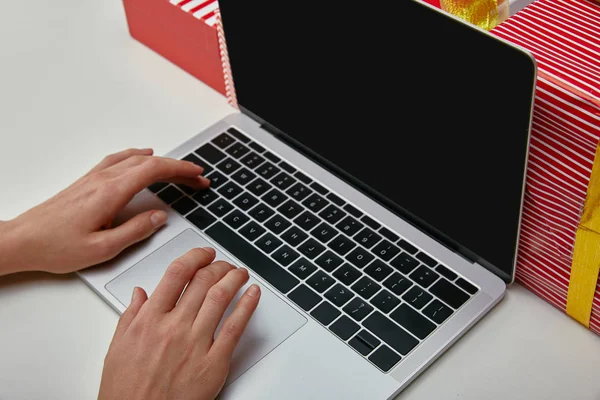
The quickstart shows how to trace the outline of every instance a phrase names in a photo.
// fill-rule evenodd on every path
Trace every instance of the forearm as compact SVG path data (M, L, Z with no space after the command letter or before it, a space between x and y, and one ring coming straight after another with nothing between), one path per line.
M17 219L9 221L0 221L0 276L29 270L31 266L27 262L26 257L27 253L36 250L32 249L27 249L26 239Z

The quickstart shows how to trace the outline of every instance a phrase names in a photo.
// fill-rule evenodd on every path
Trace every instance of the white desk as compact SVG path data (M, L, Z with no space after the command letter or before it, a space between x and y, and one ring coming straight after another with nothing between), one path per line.
M129 37L121 3L117 1L52 2L44 0L2 1L0 9L0 220L9 219L44 200L72 182L108 153L129 147L153 147L160 155L231 111L222 97ZM405 400L460 399L465 400L504 399L599 399L600 339L516 284L501 304L405 391L399 398ZM96 398L104 357L117 322L117 315L76 277L31 273L0 278L0 399L91 399Z

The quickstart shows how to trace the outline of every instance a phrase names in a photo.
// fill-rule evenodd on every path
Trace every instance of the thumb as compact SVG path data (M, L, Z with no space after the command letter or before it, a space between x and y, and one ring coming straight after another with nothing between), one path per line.
M168 221L166 212L158 210L152 210L137 215L121 225L114 228L97 233L98 236L103 236L98 238L103 243L102 250L107 253L100 256L105 259L113 258L126 248L149 237Z
M148 298L148 297L144 289L137 287L135 287L133 291L131 302L127 308L123 313L120 318L116 328L113 340L120 338L125 332L138 314L141 308Z

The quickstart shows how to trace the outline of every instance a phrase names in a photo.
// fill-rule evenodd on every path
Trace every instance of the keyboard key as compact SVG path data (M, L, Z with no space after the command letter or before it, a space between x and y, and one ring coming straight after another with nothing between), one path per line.
M302 244L298 249L298 250L308 258L312 260L325 250L325 247L320 244L312 238L310 238Z
M265 160L264 158L257 154L253 152L251 152L244 157L239 161L246 166L251 169L254 169L262 164Z
M158 197L166 203L169 204L173 203L177 200L184 195L184 193L173 186L170 185L157 194Z
M259 153L263 153L265 150L262 146L255 142L253 142L249 144L249 147L253 149L254 150Z
M365 273L373 278L377 281L381 282L392 273L393 269L376 258L370 265L365 268Z
M228 213L233 209L233 206L223 199L219 199L219 200L215 202L210 206L209 205L209 210L218 217L222 217Z
M463 278L459 278L456 282L457 285L466 291L471 294L473 294L477 293L478 289L473 285L464 279Z
M272 207L276 207L283 203L287 198L288 197L278 190L274 188L275 189L272 189L266 194L262 197L263 201L272 206Z
M357 245L347 238L342 235L339 235L327 245L334 251L340 255L343 256L353 249Z
M457 278L457 274L451 271L451 270L440 264L435 268L437 272L451 281L452 281Z
M259 178L250 183L247 187L247 189L255 195L257 196L261 196L273 187L271 185L260 178Z
M343 260L333 253L328 250L317 258L315 262L323 269L328 272L334 271L338 266L342 264Z
M177 188L190 196L191 196L197 192L197 190L186 185L180 184L178 184L174 186L178 187Z
M382 344L374 353L369 356L369 360L372 362L383 371L387 372L395 365L401 360L401 357L394 352L388 347Z
M368 277L363 277L351 287L356 293L365 299L369 299L382 287L376 283Z
M216 164L225 158L225 154L212 145L207 143L199 148L195 151L200 157L206 160L210 163L214 165Z
M402 273L407 274L413 270L419 265L418 261L408 254L402 251L397 257L392 260L390 264Z
M363 246L368 249L372 247L382 239L382 237L368 228L365 228L359 232L354 238L355 241Z
M469 298L469 295L460 289L456 286L446 280L447 279L441 278L430 288L430 292L436 296L441 300L453 308L456 309L463 305Z
M253 242L255 240L259 237L266 232L266 230L255 222L251 220L251 222L244 226L240 231L240 232L244 237Z
M226 133L223 133L218 136L212 140L212 143L216 145L218 147L222 149L224 149L236 141L236 140Z
M362 320L373 311L373 307L372 307L360 298L355 298L343 308L343 311L357 321L361 321Z
M343 306L346 303L354 296L351 291L347 288L339 284L335 284L324 296L334 304L339 307Z
M297 203L290 199L281 205L278 209L279 212L289 219L293 219L294 218L304 210L304 208Z
M287 189L297 181L285 172L281 172L274 178L271 181L275 186L282 190L286 190Z
M374 350L382 342L376 338L365 330L362 330L347 343L351 346L364 356L366 356Z
M430 302L433 297L423 289L417 286L413 286L402 298L404 300L408 303L412 305L414 308L419 309L423 308L426 304Z
M305 285L301 284L287 296L300 307L306 311L309 311L320 302L321 302L322 298L312 290Z
M415 254L418 252L418 248L417 248L405 240L403 239L399 241L398 244L401 248L410 254L414 255Z
M238 207L243 210L246 211L255 206L255 205L260 201L250 194L251 193L244 192L239 196L235 199L233 203Z
M295 168L284 161L282 161L279 163L279 167L291 174L295 173L296 171L296 169Z
M303 280L312 274L317 270L316 266L304 258L300 258L289 267L290 271L299 278Z
M263 177L264 179L269 180L280 172L280 169L276 167L272 164L270 162L266 162L262 164L256 169L256 171L259 176Z
M203 190L196 193L193 197L194 199L204 206L207 206L219 197L217 193L213 190L209 188L204 190Z
M152 185L148 186L148 189L154 193L156 193L161 190L168 186L168 183L160 182L156 182L158 183L150 184Z
M439 274L435 273L429 268L423 265L421 265L411 274L409 276L412 280L423 287L427 288L428 287L439 278Z
M334 322L329 328L330 330L343 340L347 340L359 330L359 325L352 321L348 316L342 315L339 319Z
M220 194L224 197L230 200L236 197L241 193L243 189L233 182L229 182L226 184L218 190L219 194Z
M357 280L362 274L355 268L346 262L344 265L343 265L333 273L334 278L335 277L343 283L349 286Z
M299 171L298 171L293 175L302 182L306 184L310 184L312 181L310 178L301 172Z
M323 210L319 214L325 221L333 225L334 225L347 215L341 210L337 207L333 205L329 205Z
M388 229L384 227L382 227L379 231L380 234L384 237L392 242L396 242L399 238L400 237Z
M276 156L272 153L270 152L268 152L264 154L265 157L271 161L276 164L280 161L280 158Z
M395 272L394 274L384 281L383 285L390 290L396 295L399 296L403 294L407 289L411 287L413 283L407 278L399 273Z
M435 260L426 254L422 252L421 252L416 255L416 258L422 262L423 263L433 268L434 267L438 264Z
M354 236L357 232L363 228L363 224L362 224L353 218L349 216L345 218L342 221L336 225L336 227L349 236Z
M172 204L171 207L176 210L176 211L182 215L185 215L197 207L199 205L198 204L190 198L186 196L181 198Z
M360 218L363 214L363 213L350 204L347 204L342 208L350 214L357 218Z
M275 212L270 208L263 203L260 203L250 211L249 210L249 215L255 219L259 222L263 222L272 216Z
M301 203L305 206L310 210L315 213L317 213L327 205L329 203L325 199L316 193L314 193Z
M226 150L227 153L236 159L238 159L245 155L250 151L247 147L240 143L235 143Z
M288 188L287 194L288 194L297 201L301 201L309 195L309 194L313 192L301 183L298 182L289 189Z
M286 231L283 235L281 235L282 239L292 246L295 247L304 241L308 236L305 232L301 231L298 227L293 226Z
M210 186L211 188L216 190L217 189L228 181L229 179L224 175L218 171L214 171L209 175L206 177L211 180Z
M282 244L281 240L272 235L272 234L268 232L256 242L257 246L262 249L265 253L270 254Z
M419 313L406 304L402 304L394 311L390 315L391 318L403 327L421 340L426 338L436 327L436 325L428 320Z
M250 141L251 140L244 135L238 130L232 127L233 128L230 128L226 131L236 138L244 143L249 143Z
M284 245L277 250L272 254L272 258L279 262L281 264L286 267L299 257L299 254L288 246Z
M308 211L304 211L303 213L299 215L295 220L294 218L294 222L302 228L307 231L309 231L317 225L320 221L320 219L313 214Z
M386 314L388 313L400 304L400 300L395 296L386 290L381 290L370 302L381 311Z
M241 166L238 162L228 157L217 165L216 167L221 171L227 175L230 175L239 169Z
M234 180L238 183L243 186L250 182L256 178L256 175L248 170L247 168L242 168L232 175L233 180Z
M276 214L264 224L266 228L270 230L277 235L278 235L286 229L292 224L282 216L278 214Z
M380 224L368 216L366 215L361 218L361 221L371 228L375 230L379 229L381 226L381 224Z
M251 269L282 293L287 293L298 284L299 280L268 257L264 255L243 238L228 228L223 223L218 222L206 231L209 236Z
M249 217L248 217L239 210L234 210L223 219L226 223L234 229L236 230L246 223L249 219Z
M203 208L197 208L196 210L189 214L186 218L200 230L204 230L216 221L216 218Z
M329 193L326 197L332 202L337 205L341 207L342 206L345 204L345 201L333 193Z
M209 173L213 171L213 168L205 161L200 159L200 158L193 154L190 154L185 157L182 160L191 162L204 168L203 175L205 176L209 174Z
M405 355L411 351L419 342L419 341L389 319L379 312L376 311L363 322L363 325L383 341L402 355Z
M349 253L346 257L347 260L359 268L362 268L374 259L374 256L369 253L364 249L360 247L356 247L353 251Z
M311 234L318 240L323 243L327 243L329 241L339 233L332 227L325 223L321 223L311 231Z
M386 240L383 240L371 250L376 255L380 257L385 261L389 261L399 253L400 253L400 249Z
M428 317L438 324L442 323L454 312L451 308L445 305L441 302L439 300L435 299L421 312Z
M326 195L328 191L328 190L316 182L312 182L310 185L311 188L322 195Z
M328 289L335 283L334 279L319 269L315 274L314 274L306 281L307 285L316 291L320 293L324 292Z
M334 307L328 302L324 301L310 313L312 316L325 326L329 325L334 320L342 313Z

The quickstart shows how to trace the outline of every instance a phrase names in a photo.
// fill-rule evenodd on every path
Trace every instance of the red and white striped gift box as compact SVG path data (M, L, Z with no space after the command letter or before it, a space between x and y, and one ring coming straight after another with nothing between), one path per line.
M563 311L567 311L567 297L570 283L575 242L600 137L600 4L587 0L537 0L494 29L492 33L532 51L538 65L538 74L521 236L520 240L516 281ZM596 287L589 324L590 329L600 335L600 283L596 272Z
M205 22L208 26L216 26L217 22L219 6L217 0L170 0L170 3L181 8L181 10L192 15L194 17Z

